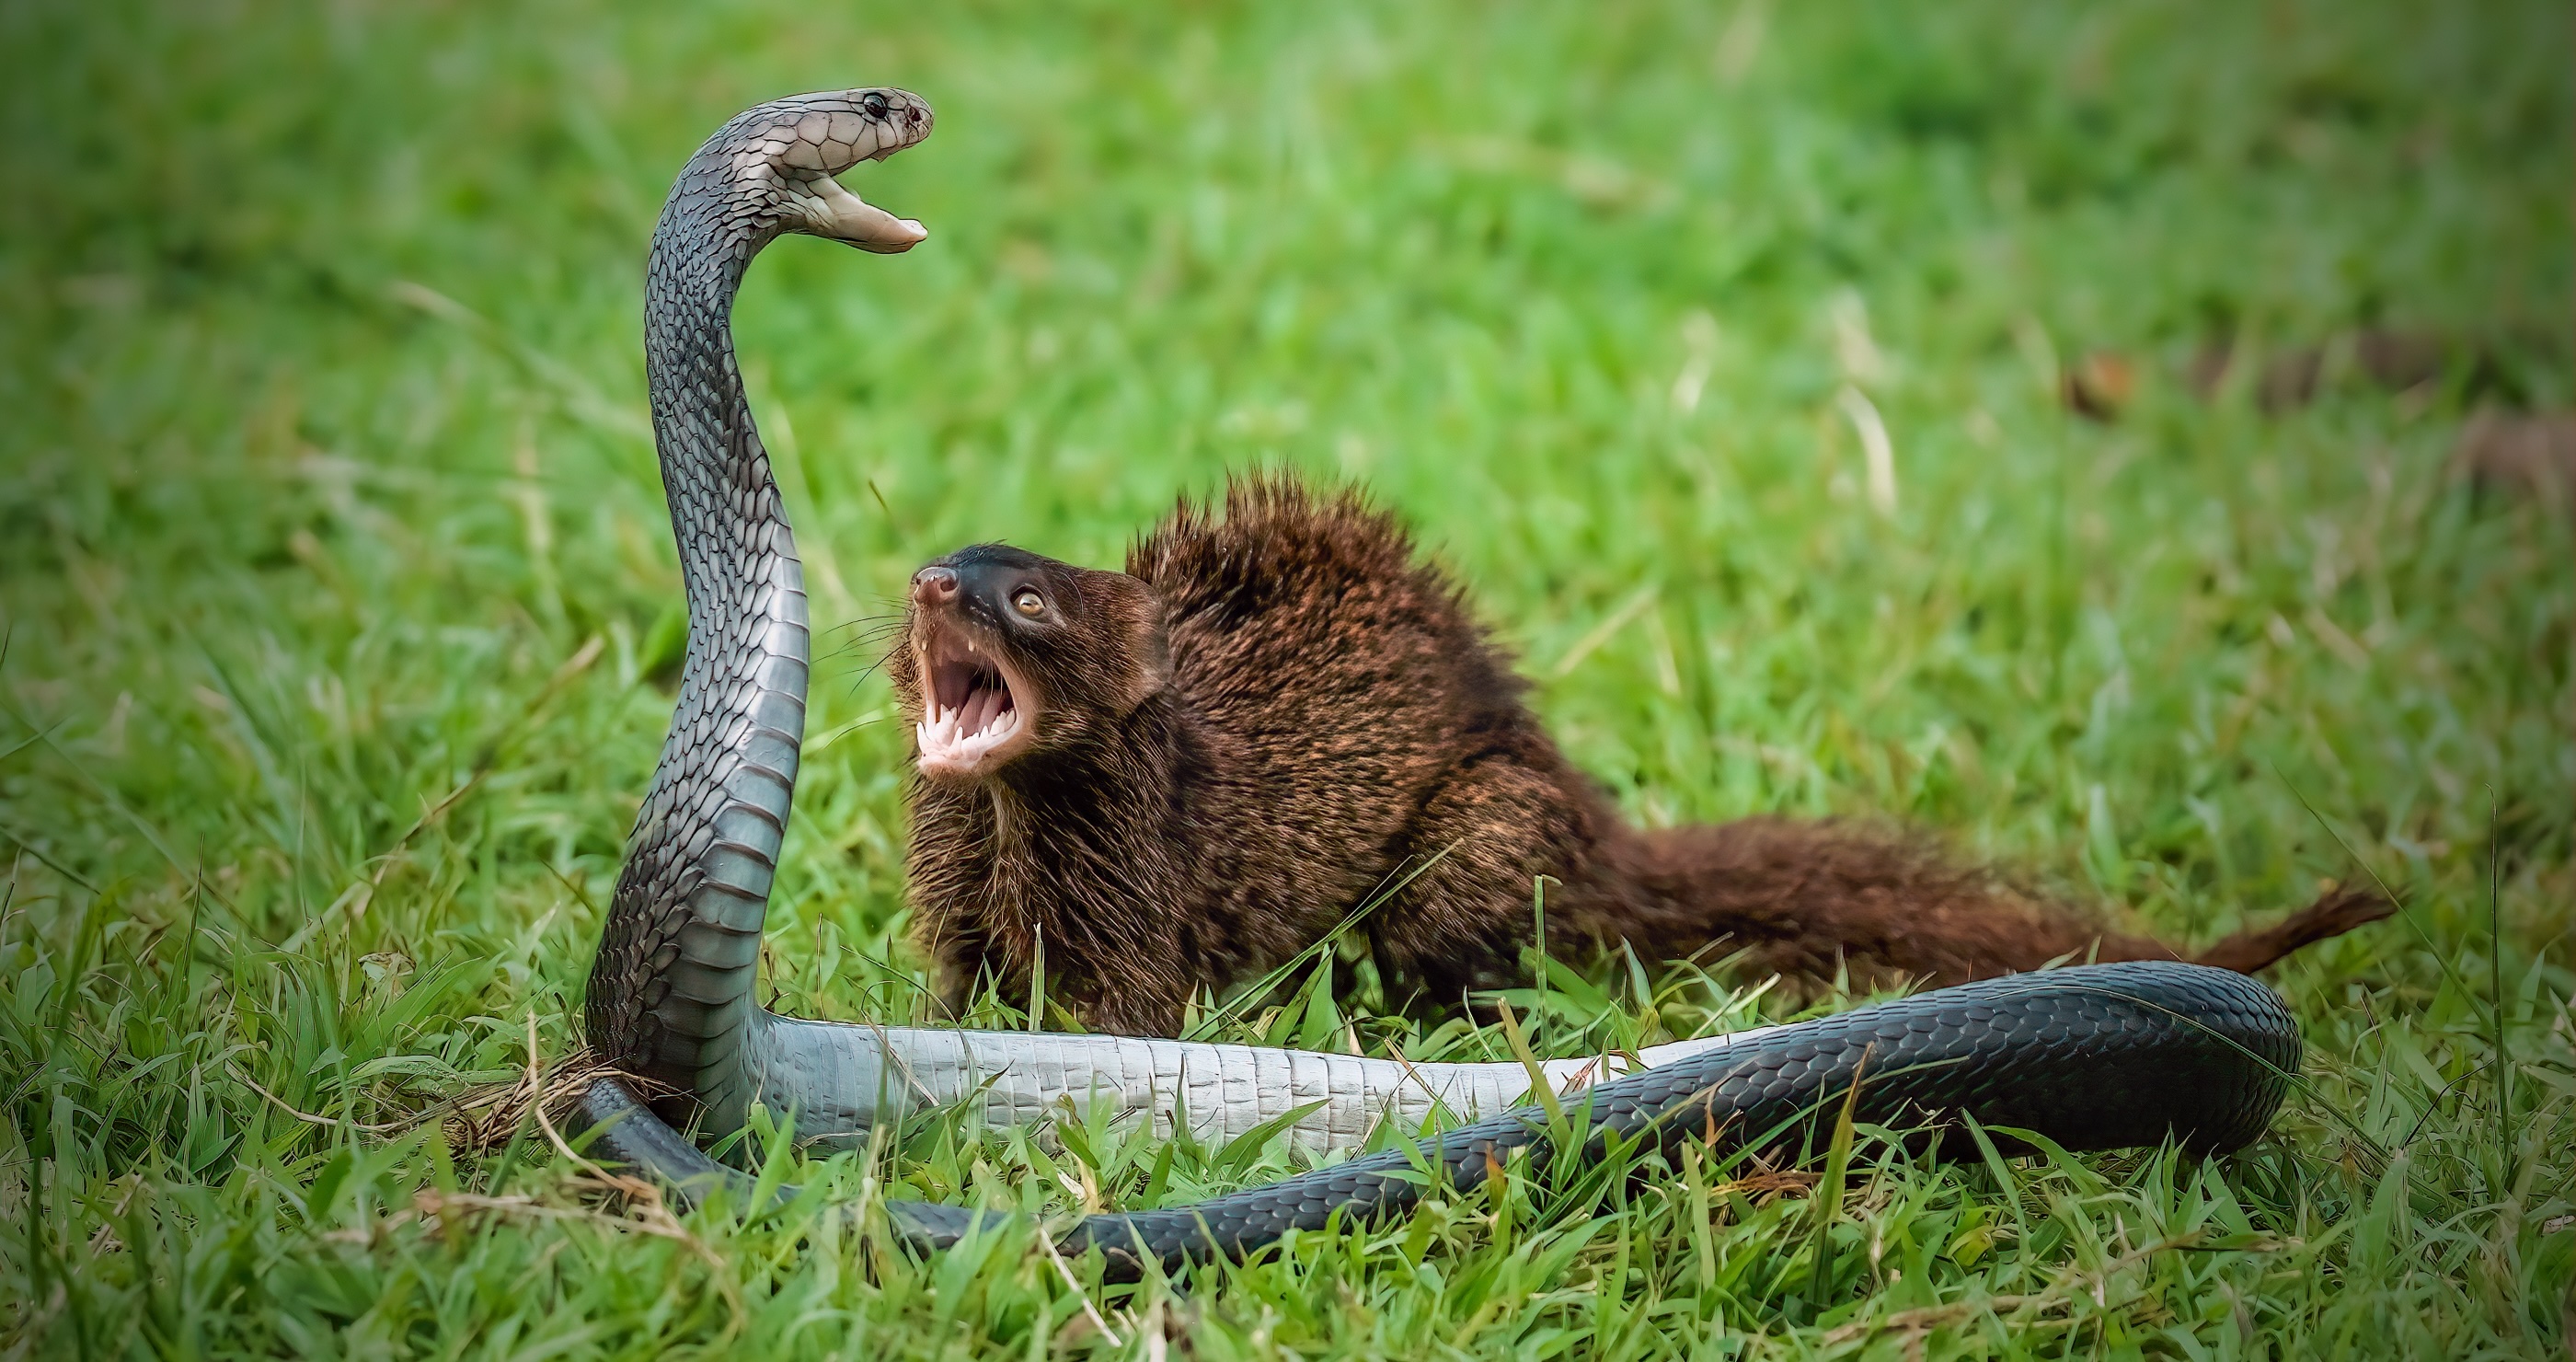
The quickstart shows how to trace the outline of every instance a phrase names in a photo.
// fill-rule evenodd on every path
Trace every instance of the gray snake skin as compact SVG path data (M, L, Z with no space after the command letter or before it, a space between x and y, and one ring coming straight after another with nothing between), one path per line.
M690 1197L751 1182L708 1157L664 1119L692 1113L707 1132L739 1130L755 1101L793 1115L800 1138L850 1135L913 1112L977 1103L988 1121L1036 1121L1086 1102L1109 1102L1168 1131L1183 1110L1201 1138L1229 1139L1312 1102L1289 1135L1314 1156L1357 1151L1384 1122L1414 1131L1437 1112L1475 1119L1405 1148L1361 1154L1288 1179L1178 1208L1088 1216L1060 1241L1066 1251L1099 1248L1113 1278L1261 1249L1289 1231L1404 1212L1425 1192L1422 1170L1470 1190L1514 1149L1542 1167L1554 1154L1540 1106L1516 1106L1530 1079L1519 1064L1430 1064L1160 1040L848 1026L775 1016L752 1000L762 927L798 771L810 639L800 565L731 350L730 307L750 259L781 232L800 231L887 253L908 249L927 233L852 196L833 176L921 141L934 125L928 105L900 89L802 95L749 109L716 133L682 170L656 227L647 273L645 339L653 421L688 601L689 643L676 711L615 892L586 998L588 1040L617 1068L681 1095L658 1112L620 1078L595 1082L580 1103L594 1153L648 1172ZM2173 963L2131 963L2056 970L1939 990L1826 1018L1650 1049L1636 1059L1551 1060L1542 1076L1585 1115L1578 1156L1599 1156L1613 1139L1665 1152L1684 1141L1795 1152L1812 1142L1814 1122L1857 1084L1858 1120L1927 1131L1958 1117L2034 1131L2077 1151L2178 1141L2201 1151L2236 1149L2265 1130L2300 1062L2300 1036L2276 995L2230 971ZM953 1207L894 1201L890 1219L916 1247L943 1248L1000 1217Z

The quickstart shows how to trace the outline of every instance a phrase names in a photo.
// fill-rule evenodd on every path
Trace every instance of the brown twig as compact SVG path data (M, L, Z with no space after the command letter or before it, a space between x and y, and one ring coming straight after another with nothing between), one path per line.
M365 1123L322 1116L304 1112L260 1084L236 1066L227 1064L226 1068L231 1075L284 1112L305 1123L328 1128L346 1128L369 1134L379 1134L405 1129L407 1122Z
M731 1301L733 1292L722 1276L723 1260L684 1227L670 1210L659 1188L647 1180L610 1172L570 1147L547 1114L537 1035L536 1014L532 1008L527 1014L528 1057L526 1080L531 1091L530 1109L549 1142L562 1157L576 1165L600 1186L624 1197L638 1214L628 1222L643 1232L679 1241L716 1271L718 1284Z
M1073 1274L1056 1247L1050 1234L1041 1229L1036 1237L1039 1245L1069 1290L1073 1292L1081 1306L1083 1313L1113 1348L1123 1347L1123 1341L1097 1309Z

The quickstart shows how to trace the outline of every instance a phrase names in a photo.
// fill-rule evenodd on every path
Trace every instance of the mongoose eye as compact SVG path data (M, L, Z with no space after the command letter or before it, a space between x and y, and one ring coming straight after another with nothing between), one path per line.
M1034 618L1044 613L1045 605L1043 597L1035 589L1023 588L1012 596L1012 606L1024 617Z
M890 107L889 102L881 92L870 91L861 96L859 102L868 116L881 120L887 116Z

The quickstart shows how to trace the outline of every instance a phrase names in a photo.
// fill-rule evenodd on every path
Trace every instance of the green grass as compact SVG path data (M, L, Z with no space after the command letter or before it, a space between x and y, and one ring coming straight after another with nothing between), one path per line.
M2277 351L2384 319L2481 343L2520 402L2570 401L2569 17L2556 5L1552 5L1073 6L37 4L0 9L0 629L0 1346L15 1354L1015 1356L1110 1350L1203 1355L2537 1357L2565 1348L2576 1207L2576 537L2554 507L2451 478L2461 384L2393 395L2350 382L2272 417L2237 382L2202 404L2179 376L2214 327ZM2307 952L2275 979L2307 1025L2310 1076L2264 1145L2215 1162L2164 1153L1923 1167L1859 1130L1837 1189L1783 1197L1696 1162L1630 1185L1505 1183L1368 1234L1302 1237L1282 1258L1128 1292L1008 1237L916 1265L806 1200L762 1216L699 1212L677 1239L590 1193L534 1130L480 1153L408 1118L545 1050L566 1052L605 893L666 718L679 592L643 415L637 317L641 250L666 180L709 128L759 98L863 81L920 89L942 114L936 139L852 183L935 232L895 261L790 239L754 271L738 333L825 624L808 758L769 943L778 1006L819 1016L911 1018L920 1004L901 925L900 730L858 631L920 560L975 537L1105 564L1176 495L1260 462L1364 480L1473 586L1572 753L1650 823L1768 810L1882 812L1937 826L2195 941L2366 872L2404 894L2404 919ZM1277 1176L1285 1157L1078 1129L1055 1151L951 1121L786 1171L836 1195L1138 1207ZM1784 1013L1752 980L1636 979L1615 963L1517 998L1538 1049L1559 1052ZM2055 372L2096 347L2136 356L2147 381L2116 426L2064 415ZM1369 1046L1505 1054L1491 1033L1407 1034L1359 988L1340 1000ZM1336 1029L1307 988L1235 1031L1324 1042ZM1892 508L1854 433L1848 383L1892 433Z

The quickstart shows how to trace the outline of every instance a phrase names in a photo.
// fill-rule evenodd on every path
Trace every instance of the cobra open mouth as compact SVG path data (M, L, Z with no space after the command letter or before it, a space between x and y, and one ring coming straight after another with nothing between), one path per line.
M1029 743L1035 718L1035 693L998 654L982 646L969 626L934 625L916 646L924 715L916 724L919 770L931 776L974 776L998 768Z

